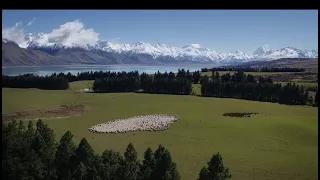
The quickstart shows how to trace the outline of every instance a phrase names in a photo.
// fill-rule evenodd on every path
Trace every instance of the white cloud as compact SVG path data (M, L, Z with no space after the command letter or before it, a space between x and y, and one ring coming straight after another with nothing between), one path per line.
M44 33L38 34L37 38L33 38L33 42L43 45L61 44L66 46L77 45L88 45L86 44L92 45L96 43L99 39L99 34L92 29L91 28L87 29L84 28L84 24L81 21L77 20L72 22L68 22L62 25L58 28L54 29L49 33ZM21 22L17 22L14 27L2 29L2 37L16 42L21 47L26 47L27 45L25 38L25 34ZM28 23L27 22L27 26L33 23L35 19L34 19Z
M77 20L72 22L68 22L62 25L58 28L57 29L53 29L52 32L47 34L48 38L48 43L60 44L68 46L70 46L74 44L77 45L85 45L89 44L90 45L94 44L99 40L98 35L99 37L99 33L97 33L92 29L85 29L83 23Z
M31 26L35 21L37 19L33 18L32 20L27 23L27 26Z
M17 22L13 27L9 28L2 29L2 38L6 38L15 42L21 47L25 47L25 38L24 31L22 27L22 22Z

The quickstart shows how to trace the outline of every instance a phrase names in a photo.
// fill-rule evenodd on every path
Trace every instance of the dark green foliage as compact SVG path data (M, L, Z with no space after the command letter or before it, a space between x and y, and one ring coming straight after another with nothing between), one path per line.
M54 179L55 177L55 167L54 169L55 152L56 148L55 135L52 129L51 129L40 120L36 123L36 138L34 144L35 149L44 166L44 176L48 179Z
M139 176L141 177L141 180L151 180L151 175L152 173L155 169L155 162L154 155L151 148L148 148L144 154L144 159L140 168L140 172Z
M119 152L115 152L111 150L105 150L102 154L102 158L101 156L102 161L99 168L98 173L99 177L100 177L104 180L121 180L121 175L123 159Z
M81 162L77 167L71 179L74 180L86 180L88 175L87 169L85 165Z
M24 74L26 75L14 76L10 76L2 75L2 87L17 88L35 88L44 89L57 90L61 90L68 89L69 87L69 82L66 78L62 77L58 77L53 75L49 76L41 77L43 76L37 76L30 74Z
M80 143L78 147L70 158L70 162L71 168L70 166L71 171L76 171L76 170L82 162L85 167L86 167L86 170L89 174L89 171L93 171L94 165L94 158L95 156L94 151L85 138L83 138Z
M309 98L308 92L306 91L304 87L297 86L289 83L283 87L281 84L274 84L270 77L265 78L260 75L257 82L252 75L246 76L242 71L238 71L232 76L228 73L221 76L220 80L216 79L212 80L202 80L201 89L201 95L205 96L235 98L267 102L278 102L281 104L300 105L304 105L308 102Z
M162 73L159 72L152 76L145 73L139 75L138 71L126 72L94 72L83 72L76 75L66 74L62 73L58 74L55 73L50 76L41 77L30 74L27 74L19 76L8 76L2 75L2 87L19 88L35 88L44 89L61 90L69 88L69 82L84 80L94 80L93 91L102 93L115 92L134 92L140 90L140 89L147 93L181 94L191 94L192 90L192 82L198 83L200 76L200 71L193 74L183 69L178 71L177 78L173 72L167 73L168 72Z
M175 94L191 94L192 90L192 86L191 82L192 80L192 76L190 72L182 69L178 71L177 77L171 72L168 74L167 72L163 73L158 72L154 74L154 76L149 75L145 73L141 74L141 76L136 72L124 73L126 72L116 74L112 76L108 76L103 78L98 78L94 81L93 90L96 92L132 92L137 91L140 89L146 93L152 93Z
M256 82L254 76L250 74L248 74L247 77L246 82L249 83L255 83ZM228 82L227 80L226 82Z
M65 180L70 179L71 175L71 171L70 166L71 168L70 159L71 157L76 148L72 140L73 136L70 131L67 131L61 138L58 146L56 151L55 158L55 164L57 172L57 178L63 180Z
M194 84L198 84L200 80L201 75L200 72L201 71L195 71L192 75L192 80Z
M29 122L27 130L23 125L22 121L19 122L19 124L15 121L10 122L7 125L3 125L2 139L3 147L3 155L2 159L3 167L2 171L4 180L5 179L55 179L55 169L53 165L55 149L54 135L52 130L50 129L39 120L37 124L37 128L35 130L32 123L33 122Z
M126 149L126 152L124 153L124 157L122 169L122 178L120 179L127 180L135 180L139 179L139 175L138 177L139 172L139 168L140 164L137 158L137 153L131 143L130 142Z
M198 180L225 180L231 178L231 174L229 173L229 169L224 167L223 161L221 156L218 152L216 155L215 153L208 163L208 167L203 167L200 172Z
M129 72L129 73L124 72L115 74L111 73L106 76L102 78L98 78L94 81L93 90L96 92L133 92L138 90L140 85L139 75L137 71L133 72Z
M100 157L96 154L86 139L82 139L77 148L72 141L73 135L68 131L63 135L57 144L54 139L54 132L49 128L40 120L36 123L36 129L31 120L26 128L23 122L11 121L6 124L2 123L2 178L6 180L99 180L179 180L180 176L177 170L176 164L172 160L169 151L160 145L154 155L149 147L144 155L144 159L141 164L137 157L137 153L130 142L123 157L117 152L110 150L105 150Z
M179 180L180 178L180 176L176 168L176 164L173 162L172 161L171 156L169 152L164 146L160 145L159 145L158 149L155 152L154 156L155 166L153 171L149 179L156 180Z
M211 72L218 71L238 71L240 70L246 72L303 72L306 70L302 68L291 68L287 67L277 68L273 67L269 68L265 67L264 68L260 68L242 67L216 67L214 68L203 68L202 67L201 72L206 72L213 71Z

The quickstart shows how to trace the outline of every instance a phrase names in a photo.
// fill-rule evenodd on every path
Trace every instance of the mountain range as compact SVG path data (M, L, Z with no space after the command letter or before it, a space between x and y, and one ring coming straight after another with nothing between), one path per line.
M202 47L197 44L192 44L181 47L174 47L159 43L155 44L140 42L129 44L119 44L106 41L99 41L94 44L88 45L64 44L57 44L53 42L43 41L44 37L44 33L32 34L25 35L25 41L20 44L2 37L2 66L25 66L48 65L93 64L99 65L116 64L171 64L188 63L201 64L205 63L210 64L231 64L255 61L268 61L283 58L318 58L318 49L308 50L303 50L292 47L288 47L277 49L271 49L266 46L260 47L252 53L243 52L239 50L232 52L219 52Z

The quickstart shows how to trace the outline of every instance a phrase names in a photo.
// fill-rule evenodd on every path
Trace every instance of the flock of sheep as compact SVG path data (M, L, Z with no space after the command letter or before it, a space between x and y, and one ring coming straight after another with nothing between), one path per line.
M161 131L165 130L169 128L171 124L178 120L178 117L174 116L164 115L160 114L156 114L156 115L137 116L125 119L121 119L104 123L93 126L89 129L89 131L97 133L121 133L137 131Z

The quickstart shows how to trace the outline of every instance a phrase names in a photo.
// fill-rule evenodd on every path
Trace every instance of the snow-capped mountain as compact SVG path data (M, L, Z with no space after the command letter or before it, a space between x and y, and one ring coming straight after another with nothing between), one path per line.
M253 53L254 56L262 56L267 53L267 52L271 50L268 45L263 45L265 46L262 46L255 50Z
M12 44L19 45L17 44L13 41L6 38L2 38L2 43L5 44Z
M25 42L19 44L20 48L25 48L31 50L39 50L62 59L71 58L77 58L80 63L85 60L87 62L92 61L96 63L97 59L103 59L106 64L109 60L106 58L112 55L114 58L111 63L119 62L144 63L205 63L214 63L225 64L264 60L271 60L283 58L318 58L318 49L310 50L303 50L291 47L287 47L279 49L271 49L267 46L260 47L252 53L243 52L239 50L232 52L220 52L201 47L199 44L192 44L181 47L175 47L160 43L152 44L141 42L126 44L113 43L106 41L98 41L97 43L89 45L64 44L59 44L52 40L45 34L41 33L36 34L28 33L25 38ZM5 43L10 42L3 38L2 42ZM119 56L121 60L119 61Z

